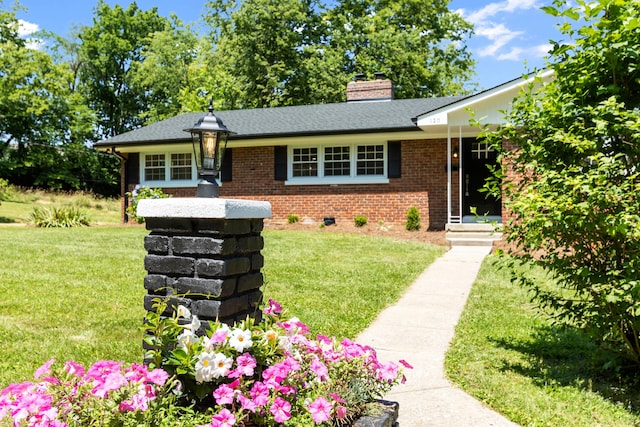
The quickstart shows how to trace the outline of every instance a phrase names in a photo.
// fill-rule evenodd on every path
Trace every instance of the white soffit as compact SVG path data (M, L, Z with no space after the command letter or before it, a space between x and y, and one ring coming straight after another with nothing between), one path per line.
M521 78L466 98L454 103L421 115L417 117L417 126L430 133L442 131L448 127L469 127L472 116L470 110L475 115L475 119L484 124L502 124L504 120L504 111L508 111L511 107L513 100L525 86L533 81L536 75L525 79ZM544 84L553 78L553 70L548 70L540 74Z

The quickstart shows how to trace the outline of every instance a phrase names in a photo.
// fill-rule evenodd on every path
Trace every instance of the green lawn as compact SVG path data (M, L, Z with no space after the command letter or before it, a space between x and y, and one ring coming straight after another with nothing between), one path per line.
M0 225L0 343L0 388L11 382L31 379L35 369L52 356L60 361L73 359L85 365L102 358L130 361L141 361L141 332L144 267L143 238L149 232L139 226L120 226L65 229L42 229L11 225ZM265 296L279 300L291 314L308 323L312 331L352 337L368 325L380 310L397 299L399 295L426 266L444 252L444 248L424 244L363 236L287 231L265 231Z
M499 257L491 256L485 260L456 330L456 335L446 357L446 373L457 385L520 425L531 426L640 426L640 391L637 370L628 372L603 369L610 357L599 350L598 346L576 332L552 325L536 313L525 290L511 283L509 273L500 267ZM539 273L539 280L546 279Z

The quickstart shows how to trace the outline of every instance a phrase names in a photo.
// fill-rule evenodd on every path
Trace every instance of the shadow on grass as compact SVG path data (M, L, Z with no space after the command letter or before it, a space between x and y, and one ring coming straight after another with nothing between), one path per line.
M12 218L4 217L0 216L0 223L15 223L16 221Z
M592 341L578 330L561 327L548 327L539 329L532 336L532 340L509 340L504 338L493 340L497 346L520 353L526 361L522 363L504 363L501 369L505 371L511 371L531 379L540 387L568 386L590 391L598 394L604 398L624 407L630 412L640 416L640 377L637 365L621 367L624 362Z

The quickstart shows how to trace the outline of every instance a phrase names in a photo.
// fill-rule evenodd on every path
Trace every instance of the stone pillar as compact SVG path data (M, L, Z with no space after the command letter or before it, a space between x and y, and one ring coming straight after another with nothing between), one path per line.
M202 320L219 320L229 324L250 316L259 320L259 305L262 295L263 276L261 272L264 262L261 252L263 241L261 234L264 218L271 217L271 205L267 202L211 198L168 198L140 200L137 210L138 215L145 218L147 229L151 231L144 243L147 254L143 263L148 273L144 280L144 285L148 292L144 299L145 310L151 310L155 298L172 298L170 307L181 303Z

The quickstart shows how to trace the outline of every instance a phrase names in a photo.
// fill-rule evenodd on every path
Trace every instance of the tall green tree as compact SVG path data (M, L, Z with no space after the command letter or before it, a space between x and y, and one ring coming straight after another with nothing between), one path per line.
M238 4L233 0L215 0L207 3L208 12L205 18L213 30L210 35L216 50L213 60L217 67L228 70L233 79L235 93L231 92L230 107L241 108L269 107L305 103L305 98L299 98L305 91L299 89L300 79L296 79L296 73L303 68L303 63L309 56L309 49L318 44L320 35L317 28L320 22L320 17L316 11L319 6L315 0L245 0Z
M212 29L212 40L215 47L215 62L228 70L235 88L235 108L243 108L345 101L345 84L357 73L363 73L372 78L375 72L382 71L395 82L397 98L440 96L466 93L472 88L467 85L475 64L465 44L472 31L472 26L460 16L448 9L448 0L425 2L418 0L339 0L333 8L326 9L314 0L243 0L215 0L208 3L207 21Z
M534 291L535 301L558 322L581 328L604 345L640 365L640 196L640 70L638 66L638 47L640 43L640 2L632 0L577 0L572 7L564 0L555 0L545 11L566 21L560 28L568 41L554 43L548 67L555 71L555 80L546 85L533 85L516 100L504 126L488 135L497 145L509 140L517 149L503 151L506 168L498 178L503 180L506 206L514 216L505 229L515 257L538 265L549 273L552 284L541 283L525 275L516 278Z
M102 0L96 6L93 25L82 28L79 35L81 42L80 48L82 64L80 71L81 89L89 106L97 115L96 137L101 138L111 137L143 125L145 121L145 114L150 108L151 99L144 85L135 84L135 75L143 62L151 44L154 35L170 27L170 20L159 15L156 7L146 11L140 10L134 1L125 10L117 4L112 8Z
M329 47L343 54L344 72L348 75L362 73L372 78L375 72L383 72L394 81L397 98L412 98L466 94L472 88L467 85L474 72L475 63L465 44L472 32L472 25L448 8L449 0L437 0L426 2L418 0L340 0L336 7L328 12L326 18L331 25L328 39Z
M147 123L154 122L171 117L185 111L183 103L186 93L197 92L199 84L198 67L202 58L200 50L202 46L196 34L189 27L185 27L176 16L171 15L171 25L151 35L149 44L142 52L144 59L136 69L132 79L133 84L136 89L147 94L148 109L140 113ZM210 45L206 51L211 51Z

